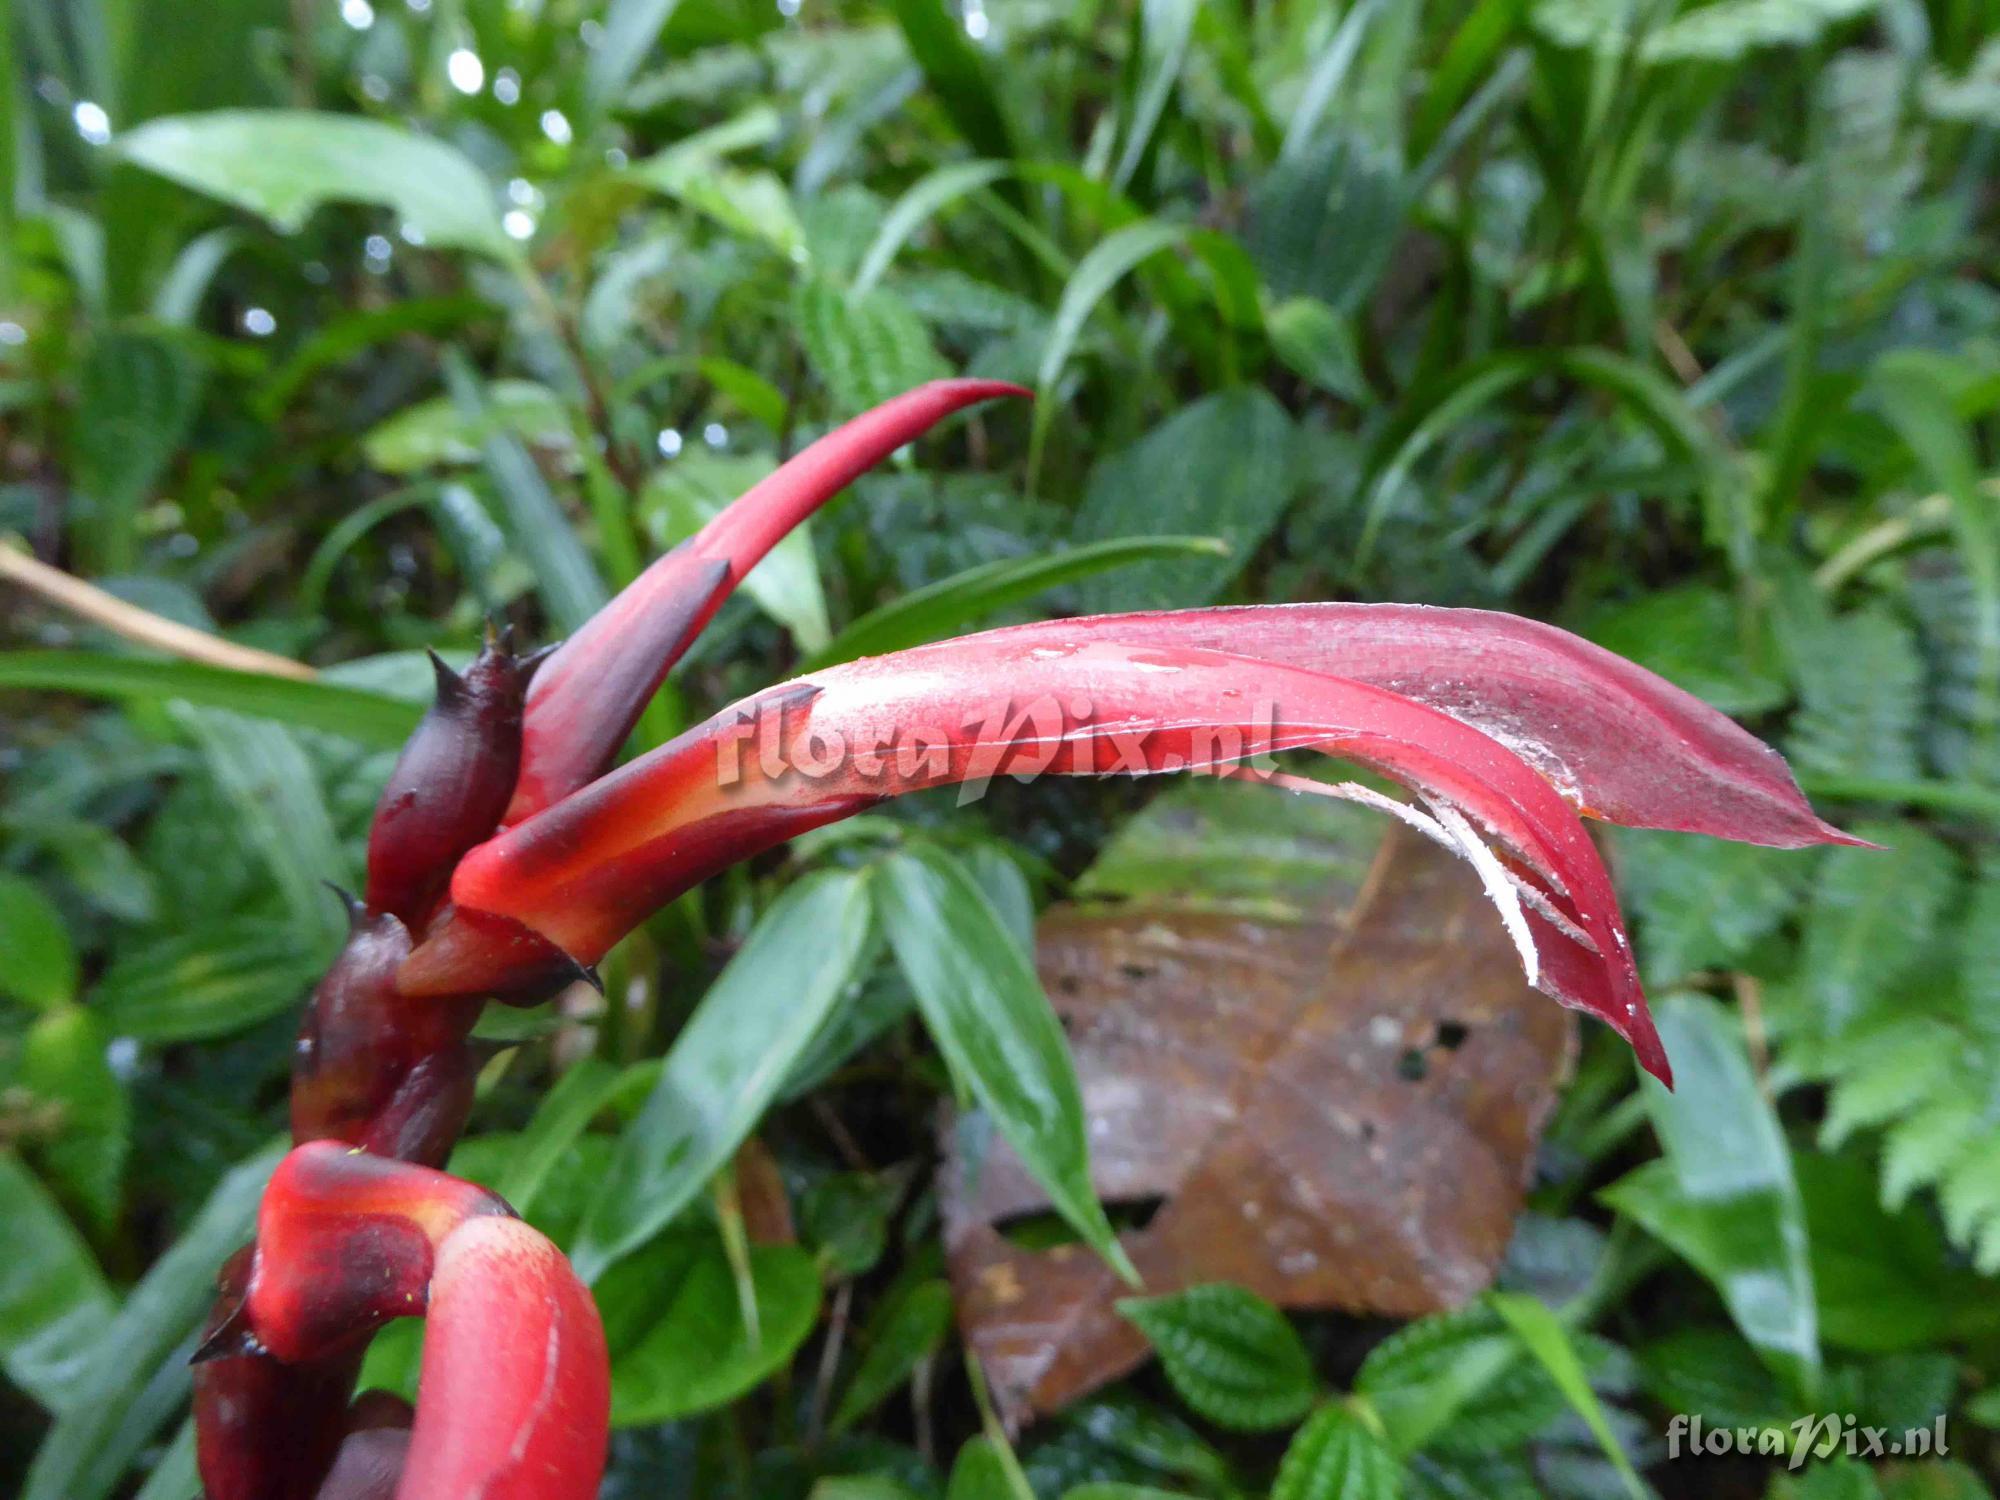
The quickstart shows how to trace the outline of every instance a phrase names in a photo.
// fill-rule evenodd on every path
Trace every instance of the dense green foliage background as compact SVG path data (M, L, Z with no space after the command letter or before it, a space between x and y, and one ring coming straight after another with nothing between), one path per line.
M468 652L489 615L552 639L803 440L910 383L955 370L1022 380L1038 401L976 414L856 486L728 608L645 722L643 740L809 662L1044 612L1343 597L1500 606L1568 625L1669 675L1783 747L1822 809L1889 847L1794 856L1659 835L1615 839L1616 864L1686 1085L1669 1098L1595 1029L1549 1133L1500 1298L1396 1330L1214 1294L1135 1311L1169 1360L1008 1444L958 1359L935 1224L933 1107L952 1085L909 989L934 941L908 914L942 898L1007 976L1034 906L1060 895L1150 789L1043 785L963 807L922 801L712 883L618 950L603 1014L511 1020L458 1162L611 1273L621 1423L606 1495L1096 1497L1111 1483L1195 1496L1725 1495L1977 1496L2000 1448L2000 752L2000 294L1994 286L2000 10L1987 0L1530 0L1341 6L1228 0L10 0L2 24L0 534L154 612L325 668L313 684L242 684L158 659L15 588L0 594L0 1360L0 1486L64 1500L191 1494L183 1357L215 1263L242 1238L279 1130L296 1005L340 932L322 877L353 883L371 799L428 682L419 647ZM1776 1427L1828 1410L1898 1430L1946 1417L1951 1463L1662 1462L1669 1418ZM789 1080L676 1177L672 1098L643 1103L675 1037L684 1078L746 1043L794 1046ZM706 1180L753 1127L779 1167L800 1243L746 1248L737 1177ZM784 1041L771 995L824 1003L824 1024ZM408 1380L413 1327L379 1340L371 1376ZM1013 987L990 1021L1033 1029L1037 993ZM966 1035L924 1010L963 1085ZM699 1027L682 1025L737 950Z

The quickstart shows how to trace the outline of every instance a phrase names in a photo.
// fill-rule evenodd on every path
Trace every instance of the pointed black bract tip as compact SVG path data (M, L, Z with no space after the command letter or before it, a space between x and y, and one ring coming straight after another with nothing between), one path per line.
M426 654L430 660L434 670L437 700L441 702L459 697L464 691L465 685L463 677L448 665L434 650L426 648Z
M602 997L606 992L605 985L597 966L578 964L579 978L587 983Z
M367 904L351 891L331 880L322 880L322 884L340 900L346 910L351 930L360 928L370 919Z
M222 1359L266 1354L266 1350L249 1326L243 1306L239 1304L196 1348L189 1357L189 1365L196 1365Z

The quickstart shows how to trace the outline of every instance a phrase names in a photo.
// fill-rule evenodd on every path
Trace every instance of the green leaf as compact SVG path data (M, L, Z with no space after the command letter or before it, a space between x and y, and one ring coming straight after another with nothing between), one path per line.
M234 810L242 843L261 856L284 900L306 958L327 963L346 936L347 914L327 886L348 887L353 883L313 765L291 731L284 726L208 708L180 705L175 713L198 745L218 789Z
M810 1255L795 1246L753 1246L749 1252L756 1311L756 1331L746 1327L730 1265L719 1244L707 1240L691 1259L659 1316L635 1330L621 1311L635 1293L641 1300L661 1273L654 1254L631 1258L598 1288L612 1351L612 1422L615 1427L643 1426L681 1418L731 1402L789 1362L816 1322L821 1292L818 1271ZM659 1253L678 1254L677 1248L663 1241Z
M924 73L938 101L961 134L979 155L1008 161L1017 155L1011 130L981 54L970 43L956 11L942 0L892 0L894 13L912 55Z
M1318 1391L1310 1358L1284 1314L1253 1293L1232 1284L1218 1282L1155 1298L1126 1299L1118 1303L1118 1311L1141 1330L1154 1347L1175 1390L1198 1415L1240 1432L1269 1430L1296 1422L1311 1406Z
M1268 311L1267 324L1274 351L1292 372L1330 394L1360 405L1369 400L1371 394L1361 365L1359 351L1352 324L1315 297L1301 296L1287 299Z
M375 425L362 439L362 452L371 466L387 474L410 475L446 465L464 466L479 462L483 442L495 432L506 432L533 446L567 449L575 438L568 413L554 392L537 382L514 379L495 380L485 388L485 408L478 419L469 418L452 396L438 396L416 403Z
M1007 161L973 161L948 164L933 170L910 187L888 212L856 271L852 284L854 293L861 296L875 286L906 242L946 204L989 186L1012 173L1016 165Z
M1665 1159L1644 1165L1603 1191L1602 1199L1674 1249L1714 1285L1746 1339L1801 1399L1811 1399L1820 1379L1818 1328L1804 1211L1784 1134L1756 1080L1736 1021L1713 1000L1683 993L1669 997L1655 1008L1660 1032L1676 1074L1677 1092L1648 1079L1644 1094Z
M1293 493L1293 423L1282 407L1261 388L1239 387L1207 396L1181 409L1130 447L1096 465L1074 527L1082 541L1163 532L1214 533L1227 546L1225 555L1153 561L1092 582L1079 591L1086 608L1095 613L1157 606L1164 599L1182 607L1209 603L1248 563L1275 526Z
M8 1253L0 1259L0 1365L14 1383L58 1416L76 1409L92 1359L99 1354L117 1305L84 1241L41 1184L10 1151L0 1150L0 1221L7 1223Z
M769 171L738 169L722 163L710 152L675 148L631 167L629 176L673 198L744 239L765 243L790 264L804 265L808 258L806 236L784 182Z
M1742 629L1734 602L1721 590L1699 584L1650 591L1636 598L1592 613L1583 621L1581 633L1595 643L1652 670L1725 713L1746 717L1781 707L1787 696L1786 686L1752 663L1742 645Z
M1817 1033L1833 1035L1887 999L1887 991L1927 957L1957 883L1955 861L1946 846L1909 824L1864 824L1860 835L1887 845L1886 851L1841 847L1822 856L1805 929L1801 963L1801 999L1807 1025Z
M1813 1152L1796 1155L1795 1166L1810 1231L1812 1271L1822 1338L1829 1344L1878 1354L1906 1350L1947 1340L1961 1323L1976 1319L1986 1299L1982 1283L1961 1266L1952 1265L1933 1215L1914 1205L1892 1212L1882 1204L1874 1170L1864 1157Z
M72 465L78 492L73 500L84 554L96 572L125 572L139 561L138 511L156 487L194 420L202 389L202 368L181 344L140 332L108 332L94 340L81 366Z
M95 1014L73 1004L46 1013L28 1030L22 1051L20 1081L33 1098L56 1112L51 1135L36 1152L41 1166L80 1204L100 1230L108 1230L116 1220L131 1130L130 1103L124 1086L107 1061L107 1037Z
M1330 1403L1316 1410L1292 1438L1281 1462L1271 1490L1271 1500L1394 1500L1401 1492L1400 1468L1394 1456L1350 1408Z
M1532 1355L1543 1365L1576 1412L1580 1415L1624 1482L1627 1492L1637 1500L1648 1500L1649 1493L1636 1474L1629 1459L1611 1431L1601 1404L1591 1387L1568 1330L1541 1302L1526 1294L1497 1292L1488 1295L1490 1304Z
M1025 952L963 864L934 845L918 843L897 851L875 869L877 899L892 949L929 1028L955 1079L979 1101L1063 1218L1122 1275L1137 1280L1091 1187L1081 1095L1064 1034Z
M949 1284L940 1279L921 1281L883 1306L863 1334L863 1356L835 1411L829 1429L837 1434L851 1427L907 1381L922 1362L933 1357L949 1335L952 1326L953 1302Z
M1130 93L1121 123L1119 159L1111 178L1114 188L1125 189L1145 157L1184 65L1200 5L1196 0L1145 0L1136 13L1140 39L1137 61L1139 87Z
M235 1166L225 1175L181 1238L154 1264L132 1290L71 1387L75 1399L47 1433L29 1469L21 1500L105 1500L157 1431L184 1403L189 1387L187 1348L213 1296L217 1266L249 1237L265 1183L283 1151L277 1146Z
M1353 314L1376 285L1401 234L1406 207L1403 175L1390 153L1342 124L1312 132L1298 150L1291 150L1250 189L1248 249L1267 286L1278 298L1312 297L1339 314Z
M810 663L809 669L896 650L933 640L981 621L1000 610L1049 590L1139 563L1192 556L1227 557L1231 549L1221 538L1198 536L1112 538L1034 557L1002 559L979 565L910 592L866 614L843 629Z
M1758 942L1773 933L1800 905L1808 872L1802 861L1778 851L1682 834L1620 829L1616 840L1617 864L1632 912L1640 919L1637 931L1642 970L1649 984L1672 984L1703 968L1734 968Z
M1379 1417L1391 1448L1402 1455L1428 1448L1455 1454L1480 1454L1518 1446L1543 1432L1567 1405L1544 1371L1526 1359L1491 1307L1477 1303L1414 1321L1382 1341L1368 1355L1356 1377L1355 1388Z
M612 0L605 13L603 35L589 57L586 75L588 96L594 108L601 113L616 105L639 66L645 61L679 4L679 0Z
M527 1215L557 1165L596 1115L615 1106L635 1105L650 1092L662 1065L655 1059L616 1069L599 1058L584 1058L563 1073L543 1099L526 1129L521 1132L508 1153L506 1168L492 1186L519 1213Z
M7 957L0 969L0 992L39 1008L54 1008L74 999L78 982L78 960L60 913L35 884L23 876L0 872L0 949Z
M608 602L609 594L595 566L522 443L492 417L488 391L461 352L450 349L443 364L449 395L472 431L481 434L480 446L485 468L500 503L500 519L515 549L533 568L541 595L561 629L573 632Z
M287 921L265 917L229 917L192 929L154 935L122 948L92 994L92 1009L110 1034L155 1042L195 1040L231 1034L296 1005L312 986L323 966L315 955L302 951L297 929Z
M837 409L850 412L865 410L915 386L949 373L921 318L901 297L881 287L857 294L817 277L802 281L795 294L794 309L799 335L815 371L823 379Z
M579 1274L590 1281L669 1223L725 1164L748 1135L859 971L870 951L871 915L866 878L854 871L827 871L794 883L770 906L674 1042L650 1098L621 1138L616 1157L593 1202L573 1258Z
M977 1436L965 1442L953 1463L945 1493L945 1500L1033 1500L1019 1481L1019 1468L1005 1449L988 1437Z
M395 210L404 226L430 247L468 249L512 262L519 252L500 226L491 186L474 165L455 148L404 129L356 116L296 110L230 110L155 119L120 137L117 148L123 158L199 191L259 214L283 233L296 233L315 210L328 201L372 203Z
M191 663L79 651L0 651L0 689L43 690L122 700L177 699L304 728L318 729L378 747L395 748L404 742L422 715L418 705L382 694L334 684L266 676Z
M1037 417L1051 404L1055 384L1060 377L1092 311L1117 282L1140 263L1188 239L1188 227L1147 219L1119 228L1095 245L1078 263L1062 293L1037 370L1037 383L1042 394L1037 404Z

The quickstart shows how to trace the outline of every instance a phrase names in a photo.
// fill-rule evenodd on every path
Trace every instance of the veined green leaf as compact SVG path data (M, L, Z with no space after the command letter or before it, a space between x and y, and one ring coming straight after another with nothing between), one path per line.
M1292 1437L1272 1486L1271 1500L1396 1500L1401 1492L1400 1465L1381 1439L1347 1406L1329 1403L1315 1411Z
M840 1433L870 1412L907 1380L921 1362L935 1355L952 1328L953 1304L949 1283L934 1278L914 1285L886 1305L863 1332L863 1356L831 1420L830 1431Z
M1143 1332L1156 1351L1175 1390L1197 1413L1223 1426L1242 1431L1271 1430L1297 1421L1310 1407L1318 1391L1310 1357L1284 1315L1260 1296L1229 1283L1214 1283L1159 1297L1124 1299L1117 1310Z

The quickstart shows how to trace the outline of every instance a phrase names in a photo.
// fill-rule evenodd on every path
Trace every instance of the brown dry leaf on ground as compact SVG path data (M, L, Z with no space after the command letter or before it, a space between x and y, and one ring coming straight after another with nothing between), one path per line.
M1490 1283L1521 1205L1535 1146L1575 1047L1572 1017L1525 985L1514 950L1472 871L1446 852L1400 829L1383 841L1364 881L1323 881L1317 907L1293 921L1165 904L1051 909L1038 928L1039 972L1071 1036L1089 1120L1095 1187L1108 1204L1160 1204L1148 1223L1121 1236L1150 1294L1218 1280L1235 1281L1284 1306L1411 1318L1464 1302ZM1142 1363L1149 1346L1114 1307L1130 1290L1081 1245L1031 1251L1008 1240L1001 1225L1046 1209L1046 1199L999 1139L972 1119L948 1130L942 1192L946 1241L961 1327L1010 1423L1055 1411Z

